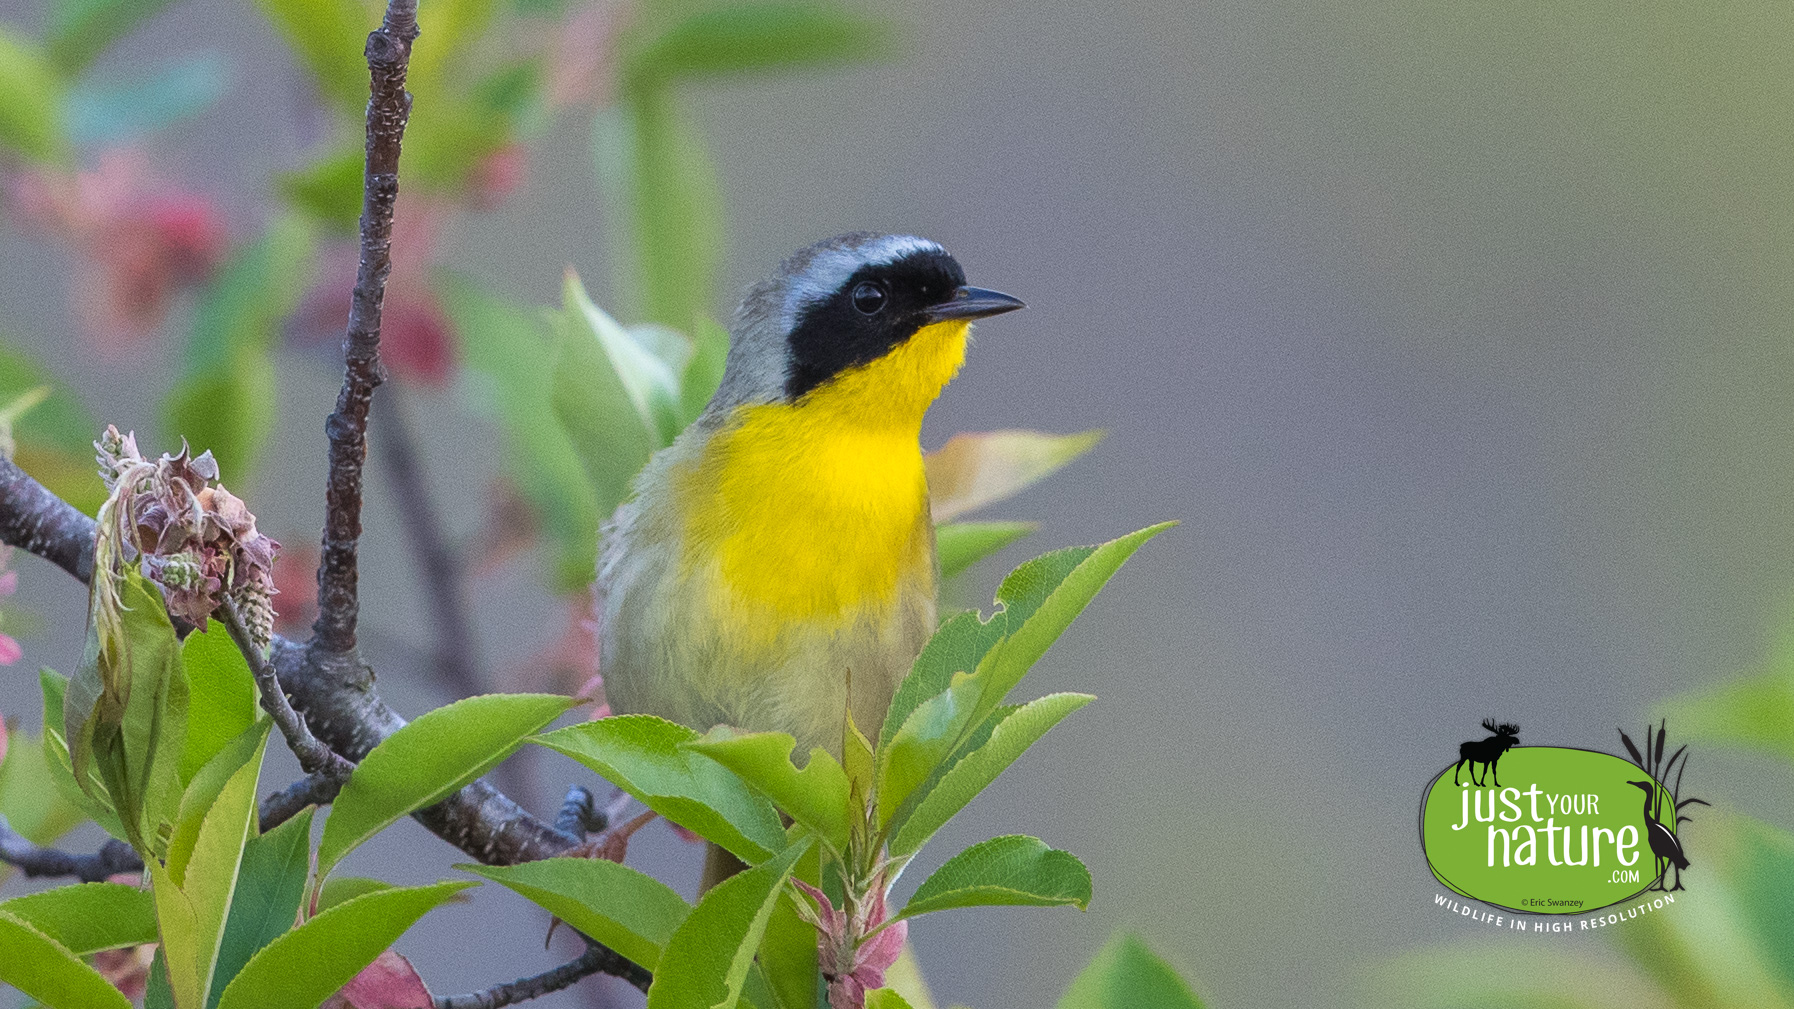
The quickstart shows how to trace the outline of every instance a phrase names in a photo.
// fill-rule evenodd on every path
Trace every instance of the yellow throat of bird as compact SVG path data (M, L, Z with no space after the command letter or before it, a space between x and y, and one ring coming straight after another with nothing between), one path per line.
M783 622L851 619L856 612L888 609L903 591L934 591L931 523L919 433L925 411L963 363L970 327L964 320L927 325L880 359L842 372L795 402L741 406L681 476L686 574L692 577L701 558L714 565L712 590L727 596L728 610L747 620L766 620L765 635L774 636Z

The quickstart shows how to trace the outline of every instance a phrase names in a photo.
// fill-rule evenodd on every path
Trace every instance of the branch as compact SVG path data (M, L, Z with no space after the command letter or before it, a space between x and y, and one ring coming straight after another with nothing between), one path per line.
M95 854L74 854L37 846L11 828L4 815L0 815L0 861L15 866L31 877L74 877L82 882L98 882L120 873L141 872L144 867L140 857L129 845L116 839L108 839ZM342 785L337 781L314 774L263 800L259 808L260 831L266 832L284 822L309 805L322 805L331 801Z
M285 694L319 740L343 757L358 762L373 746L406 723L382 701L373 684L373 672L354 657L313 653L305 647L276 635L269 661ZM511 864L554 856L581 842L579 837L559 831L528 813L484 781L477 781L443 802L413 815L425 827L464 852L488 864ZM0 456L0 540L56 562L85 583L91 576L95 523L43 487L9 460Z
M502 984L477 992L463 995L439 997L434 1000L434 1009L495 1009L542 996L568 987L594 973L608 973L621 978L645 993L652 977L646 970L601 945L592 944L581 957L544 973Z
M314 736L305 722L292 707L273 669L253 639L234 603L227 599L218 609L228 632L247 662L257 685L262 707L268 712L307 774L328 779L340 784L348 779L354 765L327 747Z
M308 806L323 806L332 802L341 789L344 781L318 774L312 774L293 783L283 790L267 797L260 805L259 830L264 833L287 821Z
M417 37L416 0L389 0L383 25L369 35L365 52L371 80L371 96L367 111L363 209L360 221L360 258L344 344L345 378L334 412L328 417L329 461L325 524L318 577L318 616L313 626L317 645L327 651L345 655L355 651L358 608L357 544L361 532L362 470L365 461L367 417L374 389L386 378L378 353L384 291L391 266L390 245L402 140L412 101L404 89L412 41Z
M14 866L30 877L74 877L82 882L102 882L119 873L141 872L143 864L129 844L109 838L95 854L77 855L54 849L39 847L12 829L4 816L0 814L0 861Z
M0 540L49 560L83 583L90 582L93 568L93 555L97 532L94 521L63 501L20 469L8 458L0 456L0 533Z
M434 657L438 674L458 698L484 693L487 687L476 665L477 650L472 631L472 619L462 572L444 534L441 519L431 499L418 460L412 429L401 401L390 393L382 395L379 448L399 504L400 513L420 569L421 580L433 620Z

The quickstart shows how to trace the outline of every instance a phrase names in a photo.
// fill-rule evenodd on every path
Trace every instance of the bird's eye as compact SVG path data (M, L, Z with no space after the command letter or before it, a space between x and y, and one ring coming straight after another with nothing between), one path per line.
M884 306L887 296L883 285L873 281L864 281L855 286L851 295L854 308L862 314L869 316L877 314Z

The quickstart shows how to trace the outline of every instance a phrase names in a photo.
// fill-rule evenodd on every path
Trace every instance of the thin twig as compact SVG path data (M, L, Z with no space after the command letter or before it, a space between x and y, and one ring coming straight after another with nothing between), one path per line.
M603 830L605 823L595 807L595 800L591 792L583 786L575 785L570 787L561 806L555 822L556 828L565 833L583 838L590 832Z
M265 833L296 815L307 806L321 806L331 803L342 788L344 780L321 774L311 774L263 800L260 807L260 830Z
M10 827L4 816L0 814L0 861L18 867L28 876L51 877L73 877L83 882L101 881L120 873L140 872L144 866L137 853L125 842L110 838L94 854L75 854L35 845ZM284 822L309 805L323 805L333 800L341 786L341 782L318 775L312 775L263 800L259 808L260 831L265 832Z
M423 591L431 613L435 671L457 697L473 696L487 689L477 664L478 653L472 630L473 621L462 570L448 542L420 465L413 431L402 400L391 390L381 396L377 429L379 447L419 569Z
M405 85L412 42L417 36L416 0L389 0L383 25L369 35L365 51L372 85L367 111L363 207L360 223L360 257L344 345L345 377L338 401L326 424L329 447L329 473L326 491L326 518L318 575L318 617L314 623L315 643L326 651L345 655L355 651L358 610L357 546L360 530L368 410L374 390L386 378L378 351L385 284L391 268L390 248L402 140L412 104Z
M12 829L4 816L0 814L0 860L19 869L28 877L73 877L82 882L102 882L117 874L140 872L144 866L136 853L127 843L109 838L95 854L73 854L36 845Z
M544 973L502 984L477 992L463 995L438 997L434 1001L434 1009L495 1009L542 996L569 987L585 977L598 973L610 973L646 992L652 976L644 969L603 946L592 944L581 957Z
M227 599L218 609L228 632L247 661L257 685L262 707L269 713L307 774L330 778L338 782L346 781L355 766L317 739L305 721L293 708L281 685L276 672L253 639L234 603Z

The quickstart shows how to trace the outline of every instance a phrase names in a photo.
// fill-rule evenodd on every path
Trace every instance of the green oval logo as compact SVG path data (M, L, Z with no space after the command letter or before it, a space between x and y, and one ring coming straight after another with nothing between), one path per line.
M1630 900L1657 882L1668 868L1687 864L1675 835L1675 801L1666 789L1637 764L1607 753L1571 748L1511 745L1501 747L1492 766L1473 751L1442 771L1427 789L1421 812L1421 841L1435 878L1458 894L1498 907L1536 914L1578 914Z

